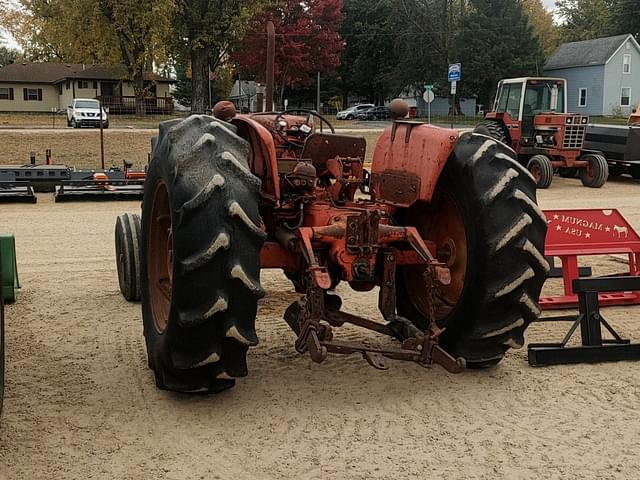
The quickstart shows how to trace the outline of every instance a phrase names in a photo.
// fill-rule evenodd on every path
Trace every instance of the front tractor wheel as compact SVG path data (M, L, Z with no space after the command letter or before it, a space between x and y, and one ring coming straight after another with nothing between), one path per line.
M525 329L539 314L538 298L548 270L548 265L542 253L547 226L546 220L536 203L536 181L517 161L509 148L483 135L474 133L462 135L439 180L431 203L414 204L399 220L402 224L416 226L423 238L436 244L438 258L447 263L451 273L451 285L437 287L433 314L438 325L446 329L440 338L442 346L455 356L464 357L469 368L487 367L498 363L509 348L523 347ZM423 267L399 267L397 277L398 313L410 319L421 329L427 329L431 312Z
M503 123L496 121L488 120L483 123L477 126L474 130L475 133L479 133L493 138L507 145L509 144L509 138L507 132Z
M247 375L246 354L249 346L256 345L255 319L258 299L263 295L259 280L259 255L265 236L258 210L259 179L248 170L249 145L234 132L234 127L207 116L192 116L182 121L176 120L162 123L145 184L142 218L141 285L144 330L150 367L154 370L158 387L181 392L218 392L233 386L236 378Z
M583 185L592 188L601 188L606 182L609 175L609 170L607 161L604 156L596 154L590 154L584 156L582 159L587 161L587 167L582 169L580 173Z
M535 155L527 162L527 168L536 181L537 185L537 188L545 189L550 186L553 178L553 167L550 158L544 155Z

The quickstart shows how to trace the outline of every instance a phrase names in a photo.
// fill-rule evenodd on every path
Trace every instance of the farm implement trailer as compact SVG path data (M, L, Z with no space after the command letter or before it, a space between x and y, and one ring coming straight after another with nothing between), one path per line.
M37 202L36 192L53 192L55 201L59 202L79 200L96 200L141 199L143 194L143 188L146 175L145 171L132 169L132 162L123 161L123 168L113 167L108 169L86 170L53 163L51 151L47 150L45 154L46 163L38 165L34 153L31 154L30 163L22 166L0 165L0 202L18 202L33 203Z

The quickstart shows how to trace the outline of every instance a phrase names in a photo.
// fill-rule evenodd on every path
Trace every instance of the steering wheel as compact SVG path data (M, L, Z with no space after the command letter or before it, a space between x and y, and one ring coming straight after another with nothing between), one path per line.
M332 134L335 134L335 130L332 124L324 117L315 111L307 109L297 108L282 111L276 116L275 121L276 132L286 143L298 148L303 148L304 144L293 141L288 138L286 134L295 135L301 138L304 138L310 134L312 130L312 128L309 122L314 117L318 118L321 123L326 123ZM302 125L298 126L297 130L285 130L280 128L280 123L285 115L295 115L301 113L306 114L306 118Z

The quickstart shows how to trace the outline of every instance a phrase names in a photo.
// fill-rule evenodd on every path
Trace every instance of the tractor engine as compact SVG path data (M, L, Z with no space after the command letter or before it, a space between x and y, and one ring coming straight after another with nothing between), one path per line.
M587 126L590 117L567 114L539 114L534 119L534 134L532 139L535 148L550 148L564 150L582 150Z

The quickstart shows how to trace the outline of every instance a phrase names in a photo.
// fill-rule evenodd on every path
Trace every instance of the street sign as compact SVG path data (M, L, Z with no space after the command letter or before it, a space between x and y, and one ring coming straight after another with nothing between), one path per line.
M432 85L425 85L425 90L433 90L434 86L435 85L430 84Z
M455 80L451 82L451 94L454 95L456 94L457 88L457 80L456 82Z
M427 103L431 103L435 99L435 95L433 91L429 89L430 90L426 90L423 95L423 100Z
M450 64L448 68L448 81L451 82L460 81L461 79L461 63L457 63L453 64Z

